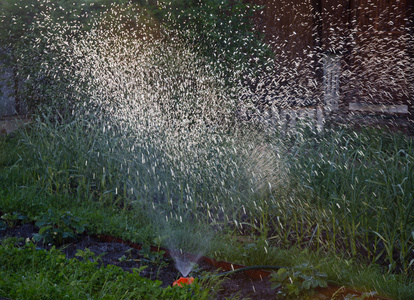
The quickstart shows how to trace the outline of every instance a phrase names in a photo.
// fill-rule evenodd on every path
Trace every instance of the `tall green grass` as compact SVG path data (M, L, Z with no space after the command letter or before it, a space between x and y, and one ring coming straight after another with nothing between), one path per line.
M184 167L173 158L174 152L162 152L155 137L128 141L111 132L104 134L101 128L90 126L86 119L74 119L62 123L45 116L35 119L30 131L2 143L18 150L9 152L10 161L3 163L2 186L32 189L52 196L70 206L64 198L104 211L108 209L128 213L134 224L134 217L146 219L140 226L151 224L152 235L143 237L158 243L166 242L165 222L176 222L194 226L196 222L212 228L216 236L209 254L246 264L261 264L268 260L275 262L268 253L274 253L272 247L288 249L307 249L319 255L328 254L361 262L366 265L378 265L384 272L412 277L413 243L413 141L403 135L368 129L356 132L348 129L327 130L323 135L291 136L285 140L259 137L251 134L206 134L198 145L200 152L207 156L192 157L192 165ZM234 236L250 236L253 247L261 255L241 256L222 251L220 245L237 248L226 238L220 241L220 237L227 232ZM173 148L181 158L181 148Z
M290 170L302 191L297 201L312 205L324 213L318 214L323 218L317 223L310 217L305 219L310 226L318 226L316 243L336 252L338 247L355 257L361 254L374 263L379 262L386 265L389 272L396 271L412 275L414 235L414 170L413 166L414 156L413 140L401 134L371 129L364 129L357 131L342 129L327 131L323 136L292 144L290 149L295 152L290 158Z

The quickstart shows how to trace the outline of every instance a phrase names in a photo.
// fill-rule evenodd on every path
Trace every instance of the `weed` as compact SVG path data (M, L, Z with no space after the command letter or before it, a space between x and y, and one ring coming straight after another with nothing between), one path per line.
M73 216L70 212L66 212L61 214L57 211L53 209L49 209L47 213L44 214L37 220L36 225L40 227L39 233L34 235L33 237L35 241L39 241L43 240L43 242L55 245L61 245L68 240L75 239L78 235L84 233L86 224L82 224L79 219Z
M306 263L290 269L282 268L276 272L272 272L270 280L272 282L271 289L278 289L277 296L278 299L305 299L313 295L317 287L327 287L327 275L318 271L309 264Z
M145 258L142 260L148 262L159 265L165 258L164 257L165 251L161 250L162 251L153 251L151 250L151 246L148 244L143 244L141 251L140 249L140 254Z
M27 216L24 215L20 213L15 212L13 213L6 213L1 216L1 219L6 223L8 227L14 227L19 221L23 221L28 219Z
M105 255L107 253L103 253L96 257L96 254L89 249L90 248L85 248L85 250L83 250L79 249L75 255L77 257L79 257L83 259L83 260L98 261L99 261L101 257Z

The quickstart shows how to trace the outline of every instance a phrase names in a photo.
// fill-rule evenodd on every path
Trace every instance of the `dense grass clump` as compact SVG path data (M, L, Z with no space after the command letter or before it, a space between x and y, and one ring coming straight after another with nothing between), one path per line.
M338 247L346 248L354 256L362 252L373 262L379 262L386 263L388 270L412 274L413 242L414 181L413 156L414 158L413 140L401 134L389 133L372 129L365 129L357 131L337 129L325 135L322 139L316 138L311 141L303 143L295 149L295 163L291 165L300 185L309 191L313 202L319 207L329 209L331 221L325 220L330 224L322 240L327 240L328 247Z

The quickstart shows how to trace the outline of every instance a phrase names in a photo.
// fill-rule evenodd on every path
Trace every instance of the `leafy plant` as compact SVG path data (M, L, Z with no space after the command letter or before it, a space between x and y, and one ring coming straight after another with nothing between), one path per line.
M28 217L20 213L15 212L13 213L6 213L1 216L1 219L6 223L8 227L13 227L20 221L26 220L27 218ZM1 225L0 223L0 227L1 229Z
M35 224L40 227L39 233L34 235L33 237L35 241L39 241L43 240L45 244L48 243L56 245L60 245L66 241L77 238L75 237L80 234L84 233L86 224L82 224L79 219L73 216L70 212L66 212L62 214L50 208Z
M105 253L100 254L97 258L96 255L96 254L88 248L84 248L86 249L84 250L79 249L75 255L77 257L79 257L83 259L83 260L98 261L101 257L105 255Z
M164 257L165 251L161 251L163 250L156 252L151 250L151 246L149 244L144 244L142 247L141 251L140 249L140 254L145 258L142 260L156 264L160 264L164 259Z
M327 282L326 280L327 274L319 272L309 264L306 263L301 265L297 266L292 269L281 268L276 272L272 272L270 281L274 282L270 285L272 289L278 289L277 296L278 299L303 299L311 296L314 294L317 287L327 287Z
M157 279L162 268L169 264L168 263L164 257L165 251L160 251L156 252L151 250L151 246L148 244L143 244L141 251L140 249L140 254L144 257L141 261L141 263L144 262L151 263L157 266L157 275L156 277ZM147 267L145 266L140 266L143 267Z

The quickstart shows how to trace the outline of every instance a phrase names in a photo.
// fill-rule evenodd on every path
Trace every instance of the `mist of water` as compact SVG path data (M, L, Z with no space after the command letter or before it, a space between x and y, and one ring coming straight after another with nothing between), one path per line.
M164 229L164 232L168 235L165 241L170 250L170 254L174 259L176 268L179 270L183 277L186 277L192 270L202 255L208 251L210 242L211 242L213 233L206 228L202 228L196 223L187 222L179 224L182 225L177 227L177 223L173 229L171 224L166 225L170 228Z

